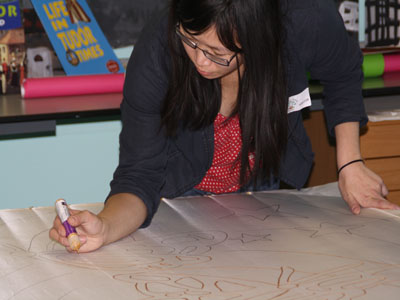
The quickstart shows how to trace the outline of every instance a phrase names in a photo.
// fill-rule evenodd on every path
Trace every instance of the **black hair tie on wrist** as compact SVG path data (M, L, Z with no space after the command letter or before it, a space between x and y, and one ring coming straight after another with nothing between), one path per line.
M352 161L351 161L345 164L341 167L339 169L337 172L337 175L339 175L339 173L340 173L342 169L351 164L358 162L363 162L364 164L364 160L362 159L357 159Z

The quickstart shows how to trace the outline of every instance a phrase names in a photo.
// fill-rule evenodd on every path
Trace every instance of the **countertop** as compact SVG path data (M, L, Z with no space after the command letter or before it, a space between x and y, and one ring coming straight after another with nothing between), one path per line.
M28 121L63 120L67 119L74 120L78 120L82 118L99 118L109 116L118 116L120 113L119 107L122 100L122 93L114 94L88 95L77 96L57 97L34 99L22 99L19 94L0 96L0 123L4 123ZM391 73L378 78L366 78L363 85L363 95L365 99L370 98L400 95L400 73ZM321 100L323 97L323 90L321 85L316 82L310 82L310 92L313 104L312 109L317 110L322 109Z

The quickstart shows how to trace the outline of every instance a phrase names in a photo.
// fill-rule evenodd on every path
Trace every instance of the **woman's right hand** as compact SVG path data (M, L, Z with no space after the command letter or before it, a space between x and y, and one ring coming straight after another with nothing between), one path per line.
M90 252L96 250L105 244L105 224L102 218L86 210L82 211L69 209L71 215L68 219L68 223L75 228L77 232L81 242L81 246L78 253L83 253ZM62 245L66 247L67 251L73 252L70 246L67 238L65 229L61 222L60 218L57 216L54 221L51 229L49 233L50 238L54 240Z
M97 215L87 211L82 211L70 209L70 216L67 221L76 229L81 242L80 253L90 252L98 249L103 246L116 241L136 231L143 223L147 216L147 209L143 201L135 195L128 193L121 193L111 196L106 202L102 211ZM49 233L50 238L65 246L68 251L73 252L66 237L66 232L59 218L57 216Z

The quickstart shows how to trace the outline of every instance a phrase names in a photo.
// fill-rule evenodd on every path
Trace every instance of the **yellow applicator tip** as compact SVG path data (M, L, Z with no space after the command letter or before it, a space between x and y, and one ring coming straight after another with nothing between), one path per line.
M77 234L75 233L71 233L68 237L68 239L70 246L73 251L79 252L80 246L81 248L81 243L79 238Z

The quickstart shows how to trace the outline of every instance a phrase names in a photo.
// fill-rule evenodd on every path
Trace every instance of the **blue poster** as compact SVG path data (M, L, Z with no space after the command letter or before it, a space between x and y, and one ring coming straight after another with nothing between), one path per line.
M19 0L15 0L17 1L12 1L5 3L0 3L0 30L6 30L18 28L22 27L21 17L21 13L19 5Z
M67 75L102 74L117 73L121 73L125 71L121 63L116 56L113 50L104 35L85 0L31 0L33 6L43 25L57 55Z

